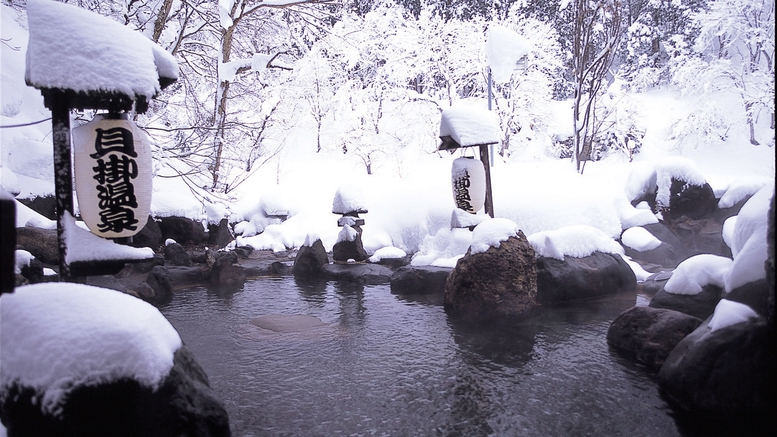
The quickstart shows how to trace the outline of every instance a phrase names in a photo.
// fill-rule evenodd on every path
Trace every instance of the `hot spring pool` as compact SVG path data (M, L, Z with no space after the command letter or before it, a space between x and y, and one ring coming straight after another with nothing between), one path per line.
M202 287L178 291L171 303L160 308L210 377L211 385L226 406L234 436L337 436L341 435L390 436L677 436L681 435L652 377L610 351L605 339L609 323L622 311L634 305L641 295L627 294L606 300L545 309L532 319L515 326L474 330L452 322L441 305L391 295L389 286L344 286L337 283L299 284L292 277L255 279L230 296L219 296ZM293 323L276 332L250 324L253 319L270 314L315 316L325 324L296 330Z

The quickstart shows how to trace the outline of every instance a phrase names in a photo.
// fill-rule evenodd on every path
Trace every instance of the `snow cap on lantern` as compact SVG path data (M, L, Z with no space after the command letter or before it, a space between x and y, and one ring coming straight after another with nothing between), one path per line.
M499 143L501 139L498 115L493 112L480 108L463 105L459 105L448 108L442 112L439 137L443 141L438 150L450 150L462 147L472 147Z
M526 57L531 50L531 44L523 37L511 29L495 25L491 25L487 31L487 39L484 51L495 82L502 83L509 81L512 74L519 62Z
M99 114L90 122L72 130L73 139L76 191L83 220L93 233L104 238L115 238L128 237L136 234L144 227L150 213L152 189L152 156L149 142L144 132L124 116Z
M337 214L342 214L342 216L338 221L338 226L359 226L364 224L364 220L359 218L359 213L368 213L366 205L366 198L362 189L354 183L344 183L338 188L333 201L332 213Z

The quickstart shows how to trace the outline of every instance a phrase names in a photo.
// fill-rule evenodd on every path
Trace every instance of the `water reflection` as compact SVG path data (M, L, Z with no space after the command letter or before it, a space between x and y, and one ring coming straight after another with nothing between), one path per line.
M212 385L228 409L234 435L300 436L317 435L442 435L458 436L513 435L628 435L633 436L678 435L672 420L666 413L652 381L639 372L623 368L609 350L604 337L608 325L623 304L595 303L544 310L537 316L518 323L476 328L450 319L441 306L392 295L388 287L302 281L289 278L264 278L247 283L244 289L227 296L215 295L202 288L178 292L172 303L161 308L209 375ZM283 333L261 336L250 335L250 320L265 314L304 314L316 317L331 326L322 333Z

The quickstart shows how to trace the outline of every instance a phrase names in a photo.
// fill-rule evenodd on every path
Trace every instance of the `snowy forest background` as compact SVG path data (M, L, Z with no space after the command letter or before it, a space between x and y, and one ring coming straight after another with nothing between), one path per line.
M744 173L774 177L774 0L475 0L358 0L354 1L284 0L69 0L73 4L116 19L164 46L179 61L179 80L154 100L148 113L136 116L137 123L150 134L154 148L156 213L161 213L163 178L186 182L182 189L206 205L223 205L217 212L249 221L252 213L239 211L234 204L273 185L300 181L300 171L329 166L332 174L345 169L402 180L428 171L422 165L442 156L437 150L441 109L461 101L486 106L488 65L483 49L489 25L512 29L528 41L530 49L509 76L494 83L494 109L500 117L503 142L495 148L496 165L552 160L577 163L576 172L586 172L585 162L629 162L652 158L648 149L658 147L666 154L689 156L719 155L721 164L754 156L757 165ZM9 130L3 129L4 187L24 196L28 173L51 170L50 162L35 170L27 169ZM3 124L21 120L31 89L10 92L3 86ZM25 1L4 0L4 16L11 7L18 15L14 20L24 29ZM24 44L7 37L4 23L3 49L18 49ZM76 114L75 125L92 119L92 113ZM10 66L4 50L4 83ZM192 215L172 206L167 212ZM45 143L45 124L40 129Z

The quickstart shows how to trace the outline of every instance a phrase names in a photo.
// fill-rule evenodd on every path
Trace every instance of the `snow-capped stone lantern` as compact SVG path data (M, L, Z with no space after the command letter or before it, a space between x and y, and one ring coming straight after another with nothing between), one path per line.
M151 193L151 159L145 134L128 120L127 112L143 113L147 111L149 102L164 88L177 80L178 67L174 57L163 48L139 33L109 18L75 6L47 0L29 0L27 6L29 37L25 78L27 84L40 90L46 107L52 111L52 136L54 148L55 184L61 280L79 276L114 273L125 266L120 258L106 263L104 254L74 261L72 267L68 261L65 234L66 221L71 220L74 212L71 161L70 110L106 110L88 124L74 130L76 175L82 217L93 232L106 238L121 238L133 235L142 229L148 217Z
M359 262L369 258L364 249L361 238L362 232L361 226L365 224L364 219L359 218L359 214L368 213L364 193L358 185L348 183L340 186L334 196L332 213L342 215L338 220L338 226L343 228L339 234L332 251L333 261L346 262L351 260Z
M489 110L465 106L455 106L443 111L441 121L439 138L443 141L437 149L452 152L460 148L479 147L480 155L480 161L469 158L459 158L454 161L452 169L452 184L454 199L456 207L475 215L484 205L487 214L493 217L493 202L492 197L488 146L501 141L498 116Z

